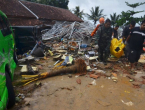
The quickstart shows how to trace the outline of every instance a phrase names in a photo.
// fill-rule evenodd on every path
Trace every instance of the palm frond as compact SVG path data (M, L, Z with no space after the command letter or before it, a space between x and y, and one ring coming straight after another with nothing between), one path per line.
M93 20L94 24L96 24L96 23L101 17L105 17L106 15L103 14L103 9L101 9L100 11L99 6L95 6L95 8L92 7L90 11L91 14L89 15L90 14L86 14L86 16L89 20Z

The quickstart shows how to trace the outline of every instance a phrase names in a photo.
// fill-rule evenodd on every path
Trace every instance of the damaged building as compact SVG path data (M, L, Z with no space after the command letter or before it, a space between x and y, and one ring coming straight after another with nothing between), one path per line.
M36 43L36 39L37 40L41 38L41 34L42 30L43 32L47 31L54 25L56 21L65 21L72 22L76 21L79 22L83 22L83 20L82 20L68 10L55 7L47 5L39 4L30 2L13 0L1 0L0 3L0 8L7 16L12 27L14 31L16 44L18 54L22 54L33 48Z

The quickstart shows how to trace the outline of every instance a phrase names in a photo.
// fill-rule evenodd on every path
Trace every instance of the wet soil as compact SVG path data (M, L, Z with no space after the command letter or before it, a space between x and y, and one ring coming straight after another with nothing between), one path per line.
M24 93L25 97L25 99L18 103L11 109L9 110L97 110L143 110L145 107L145 89L144 87L140 88L135 88L129 80L124 73L125 72L129 72L123 67L122 68L119 62L119 67L115 67L118 63L111 63L112 68L107 69L106 71L110 71L111 72L113 71L117 73L118 78L117 82L113 82L113 80L107 77L103 77L103 76L97 79L90 78L88 74L83 76L79 76L79 78L76 74L72 74L72 78L68 77L68 74L55 76L56 77L51 77L46 79L40 80L29 85L25 87L22 87L21 84L16 84L16 78L14 81L16 94L20 93ZM40 73L50 71L49 67L55 63L55 62L50 59L47 61L43 60L41 64L44 64L43 69L38 72ZM37 82L41 82L41 86L34 86ZM77 78L81 80L81 85L76 82ZM96 85L89 85L92 81L96 82ZM120 69L124 68L124 72L123 73ZM118 68L116 72L114 68ZM131 104L127 102L132 102ZM103 69L103 66L100 67ZM20 78L18 77L17 81Z

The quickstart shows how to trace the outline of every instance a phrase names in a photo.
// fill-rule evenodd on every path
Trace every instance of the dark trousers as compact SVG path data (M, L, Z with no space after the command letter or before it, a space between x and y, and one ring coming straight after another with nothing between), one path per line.
M124 47L124 53L126 58L128 58L130 50L129 45L127 42L125 49Z
M110 51L110 49L107 49L103 47L99 47L98 53L99 55L99 61L103 62L101 61L106 62L109 57Z
M142 50L138 50L130 49L128 59L130 63L134 63L139 61L138 60L140 59L140 57Z

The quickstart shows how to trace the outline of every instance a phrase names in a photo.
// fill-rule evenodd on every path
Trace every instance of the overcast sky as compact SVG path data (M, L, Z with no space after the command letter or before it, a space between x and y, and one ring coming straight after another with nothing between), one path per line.
M103 14L107 15L108 18L110 18L110 14L112 14L116 12L118 14L119 14L123 11L132 10L132 8L126 5L125 1L129 2L131 4L139 2L145 2L145 0L69 0L69 4L68 5L69 9L72 9L76 7L77 6L79 6L82 11L83 9L85 14L86 13L90 14L91 7L99 6L101 8L99 9L104 9ZM139 5L136 9L135 7L135 11L139 11L143 10L145 11L145 4L140 6ZM141 13L137 14L134 16L139 17L145 15L145 12L144 12ZM87 20L86 17L85 19Z

